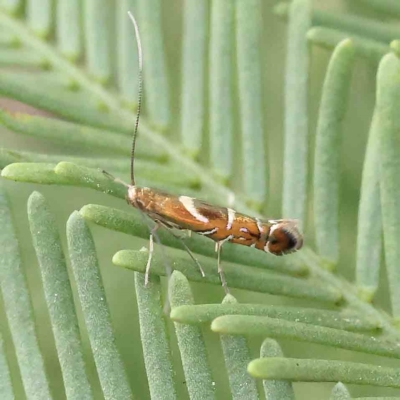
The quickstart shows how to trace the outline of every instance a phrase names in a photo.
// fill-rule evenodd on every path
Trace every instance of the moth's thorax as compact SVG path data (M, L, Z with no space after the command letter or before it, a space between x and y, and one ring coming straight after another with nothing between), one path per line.
M255 248L276 255L288 254L301 248L303 240L296 226L296 222L292 220L264 220L253 218L229 208L214 206L199 200L186 196L175 196L145 187L129 186L128 190L127 199L130 204L144 212L155 221L165 226L172 228L189 230L209 238L217 242L223 242L227 241Z
M153 199L158 192L146 187L142 187L134 185L128 186L127 201L133 206L142 210L146 212L146 209L150 206L152 202L157 201L157 199Z

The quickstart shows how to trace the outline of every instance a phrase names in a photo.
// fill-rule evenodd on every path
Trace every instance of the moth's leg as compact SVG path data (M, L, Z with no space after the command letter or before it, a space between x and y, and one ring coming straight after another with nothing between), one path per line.
M195 263L198 267L201 273L202 277L205 277L205 273L201 265L197 259L195 258L193 254L184 241L182 237L174 232L170 227L163 225L168 232L177 239L178 239L184 248Z
M152 219L156 225L152 226L146 215L143 211L139 209L140 214L142 217L144 222L149 228L150 234L150 238L149 255L148 262L146 266L145 285L147 285L149 278L149 272L151 263L152 251L154 244L153 238L159 246L159 248L162 254L163 264L164 262L166 274L168 281L172 273L172 269L170 264L168 260L168 257L157 233L158 228L165 226L158 220ZM164 313L169 316L170 307L168 298L168 294L164 305Z
M144 223L148 226L150 233L154 238L156 242L160 247L160 250L162 254L162 258L166 268L166 275L168 279L169 279L172 273L172 269L171 266L168 261L168 258L165 252L164 247L162 244L160 239L156 231L161 227L164 227L164 224L160 221L151 217L152 221L157 225L152 225L148 218L149 216L139 209L140 214L143 219Z
M153 254L154 250L154 234L155 236L157 230L160 226L157 224L151 229L150 233L149 244L149 254L146 266L145 273L145 286L147 286L148 285L150 269Z
M230 293L225 276L221 263L221 255L222 247L223 243L227 240L223 240L216 243L215 249L217 253L217 261L218 273L220 277L221 283L224 289L226 294Z

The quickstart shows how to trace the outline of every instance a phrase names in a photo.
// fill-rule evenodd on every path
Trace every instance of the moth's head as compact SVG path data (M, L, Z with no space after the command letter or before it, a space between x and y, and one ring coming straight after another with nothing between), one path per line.
M294 252L298 250L302 247L303 243L303 236L298 229L297 226L298 220L278 220L273 222L270 228L269 232L264 249L267 252L278 256L288 254Z

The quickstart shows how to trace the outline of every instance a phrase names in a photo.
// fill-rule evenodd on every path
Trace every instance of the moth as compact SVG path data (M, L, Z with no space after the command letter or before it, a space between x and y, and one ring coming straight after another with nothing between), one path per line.
M297 220L287 219L259 219L238 212L230 208L216 206L197 199L186 196L176 196L147 187L137 186L135 182L134 165L134 156L141 108L143 80L142 76L143 62L141 43L138 25L133 15L128 12L135 29L139 66L138 105L135 126L133 134L130 171L131 179L130 185L113 178L127 187L127 202L153 220L155 224L150 232L149 253L146 269L145 281L147 285L154 248L154 239L157 229L162 228L169 230L174 236L181 240L183 245L193 260L197 263L203 276L204 272L198 262L180 237L173 230L186 230L207 237L214 241L217 254L217 265L222 285L226 292L230 292L221 265L221 250L224 243L229 242L254 248L278 256L288 254L299 250L303 244L303 238L297 227Z

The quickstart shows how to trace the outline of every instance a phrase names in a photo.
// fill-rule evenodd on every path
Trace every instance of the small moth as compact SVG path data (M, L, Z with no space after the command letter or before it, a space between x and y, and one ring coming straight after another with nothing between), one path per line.
M217 254L217 265L222 285L227 293L229 291L221 264L221 249L224 243L228 242L243 245L267 252L278 256L288 254L299 250L303 244L303 238L297 227L297 221L289 219L274 220L254 218L240 213L230 208L220 207L186 196L176 196L146 187L137 186L135 182L134 165L134 155L141 107L142 93L142 76L143 62L140 36L137 23L130 11L128 14L134 26L138 51L139 69L139 83L138 106L132 144L131 163L131 184L126 184L117 179L113 178L127 187L127 202L138 209L149 217L156 223L150 232L149 256L146 268L145 282L147 285L154 247L154 236L159 228L165 228L180 240L191 257L198 265L203 276L204 272L186 245L174 230L185 230L199 234L214 240Z

